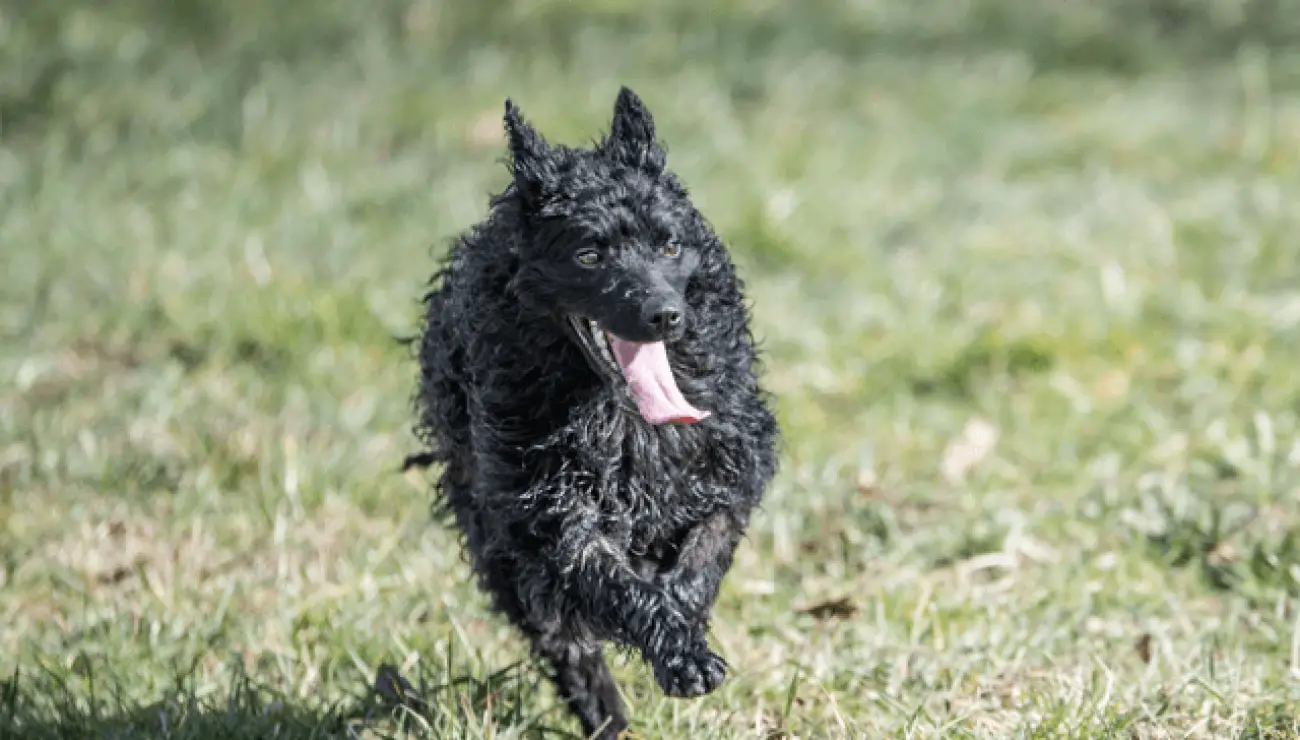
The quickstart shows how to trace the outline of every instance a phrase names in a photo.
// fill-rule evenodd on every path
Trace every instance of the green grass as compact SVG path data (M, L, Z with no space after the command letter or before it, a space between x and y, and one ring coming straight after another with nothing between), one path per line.
M416 444L409 431L415 364L395 338L412 333L432 258L485 212L487 195L505 183L499 114L510 95L551 139L578 144L602 132L620 83L634 87L655 111L672 163L734 252L746 279L785 433L782 470L720 596L713 638L734 669L722 690L700 701L665 701L640 663L615 660L639 733L652 738L1285 738L1300 725L1300 8L1288 0L1037 3L997 0L726 2L327 0L316 2L0 2L0 737L394 737L402 724L445 738L577 736L515 635L486 611L449 532L430 522L428 479L396 470ZM395 710L366 695L381 665L395 665L418 689L414 708Z

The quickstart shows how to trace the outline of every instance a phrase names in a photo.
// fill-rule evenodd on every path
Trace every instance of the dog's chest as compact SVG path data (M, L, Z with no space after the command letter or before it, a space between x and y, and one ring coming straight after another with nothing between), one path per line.
M733 508L738 502L737 486L744 442L734 423L709 420L693 425L652 425L643 421L618 390L606 387L593 394L589 389L530 386L537 403L549 410L541 415L546 428L536 430L533 440L520 439L520 447L531 451L520 467L537 483L565 470L566 479L581 483L556 485L556 506L598 511L599 527L609 541L632 555L647 554L662 544L675 542L683 532L721 509Z
M604 489L599 493L609 529L617 533L629 552L638 555L651 552L725 505L728 493L704 463L707 457L707 436L696 433L685 439L681 434L658 436L647 435L627 440L623 446L621 464L605 481Z

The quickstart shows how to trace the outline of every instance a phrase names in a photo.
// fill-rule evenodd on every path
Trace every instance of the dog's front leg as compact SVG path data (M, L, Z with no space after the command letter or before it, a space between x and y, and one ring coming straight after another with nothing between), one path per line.
M726 677L726 663L709 649L701 624L664 588L637 575L624 557L602 536L594 533L581 547L570 551L573 556L569 563L569 580L590 619L638 650L653 669L656 681L668 696L689 697L711 693Z
M731 565L735 549L743 533L743 523L732 514L724 511L716 513L698 524L690 530L678 548L676 560L671 567L655 576L655 581L677 600L692 618L705 621L718 593L722 582Z

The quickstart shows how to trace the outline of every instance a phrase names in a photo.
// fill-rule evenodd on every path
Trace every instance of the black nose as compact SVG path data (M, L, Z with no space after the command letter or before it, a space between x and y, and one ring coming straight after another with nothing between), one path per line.
M657 334L663 338L677 333L683 325L684 315L680 307L673 305L666 305L650 312L649 319L651 325Z

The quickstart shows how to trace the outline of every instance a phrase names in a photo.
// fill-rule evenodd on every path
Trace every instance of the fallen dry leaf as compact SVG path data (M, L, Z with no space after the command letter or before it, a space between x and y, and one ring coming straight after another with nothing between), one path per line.
M1152 659L1152 636L1148 633L1144 633L1135 641L1135 647L1141 660L1145 664L1149 664Z
M1240 559L1240 555L1237 549L1231 543L1221 542L1214 546L1208 554L1207 561L1210 565L1218 566L1231 564L1236 562Z
M797 613L810 615L817 619L841 618L849 618L858 613L858 607L849 596L826 601L798 610Z
M941 473L948 482L955 485L964 481L969 473L992 452L999 438L998 428L987 421L976 418L968 421L960 434L951 441L945 450L941 462Z
M874 470L865 468L858 471L855 482L857 493L866 496L876 496L879 492L879 479Z

